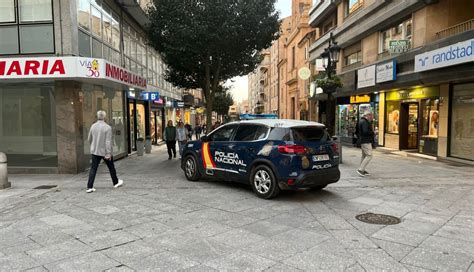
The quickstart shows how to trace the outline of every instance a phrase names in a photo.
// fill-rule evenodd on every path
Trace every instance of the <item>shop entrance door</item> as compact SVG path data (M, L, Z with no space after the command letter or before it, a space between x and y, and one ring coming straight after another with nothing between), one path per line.
M419 122L419 103L401 103L400 120L400 149L417 150L419 141L419 134L418 130L419 126L418 122Z

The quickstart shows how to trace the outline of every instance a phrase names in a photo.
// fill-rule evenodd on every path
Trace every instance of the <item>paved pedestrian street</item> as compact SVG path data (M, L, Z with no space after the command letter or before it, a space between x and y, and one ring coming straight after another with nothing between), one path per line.
M359 159L359 150L345 148L341 181L318 192L285 192L273 200L263 200L255 197L250 187L223 182L203 181L194 183L186 181L177 160L168 161L163 146L154 149L152 154L141 157L133 156L117 162L118 175L125 180L125 187L113 189L107 169L103 164L99 170L96 183L97 193L85 194L87 172L73 176L10 176L13 188L0 191L0 271L216 271L318 271L474 271L474 167L446 163L385 153L378 151L368 169L372 175L363 179L354 172ZM355 216L365 212L381 213L401 218L401 224L387 226L369 224L358 221ZM40 185L59 185L55 188L46 190L31 189Z

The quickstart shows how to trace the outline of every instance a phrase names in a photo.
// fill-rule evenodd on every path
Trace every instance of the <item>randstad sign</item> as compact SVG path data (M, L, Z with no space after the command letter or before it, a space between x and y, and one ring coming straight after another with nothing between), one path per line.
M473 62L474 60L474 39L472 39L438 49L421 54L415 56L415 72L420 72L464 63Z

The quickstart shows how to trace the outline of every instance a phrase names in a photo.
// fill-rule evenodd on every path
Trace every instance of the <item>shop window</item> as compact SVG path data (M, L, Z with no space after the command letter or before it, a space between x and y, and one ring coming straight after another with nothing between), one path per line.
M91 57L91 45L90 36L87 34L81 31L78 31L79 49L79 55L85 57Z
M3 26L5 27L0 27L0 54L18 54L19 52L18 37L18 33L17 26Z
M358 63L362 61L362 53L363 52L360 51L356 52L344 57L344 62L345 66L347 66Z
M20 25L20 47L21 53L27 54L32 53L54 53L54 41L53 26L48 24L48 25L39 24L37 25Z
M29 22L48 21L52 21L52 5L51 0L18 0L20 20L21 23Z
M92 40L92 57L95 58L102 58L102 43L96 39L94 37Z
M78 22L79 26L88 31L90 31L90 7L89 0L77 0L77 4L78 12L77 14L78 18Z
M358 10L363 7L364 1L365 0L345 0L344 2L345 11L345 15L348 16L352 14Z
M474 161L474 83L469 84L455 85L453 88L450 127L451 125L450 142L450 156Z
M113 147L113 155L115 156L126 152L125 130L124 109L122 91L108 88L103 89L101 86L95 86L87 84L83 84L81 94L83 102L82 104L83 120L83 135L88 135L90 128L96 121L96 112L99 110L104 110L107 114L106 122L112 127L113 137L112 141ZM84 139L84 154L90 154L90 145L86 136Z
M2 0L2 4L0 4L0 23L12 23L16 22L15 9L15 5L14 0Z
M344 66L347 66L352 65L358 63L362 61L362 57L361 44L362 43L358 42L354 44L345 48L344 48L343 52L344 62Z
M383 53L389 50L390 44L391 41L408 40L409 47L407 49L411 48L412 34L412 19L410 18L398 24L389 28L384 31L380 32L380 38L379 53Z
M386 130L387 133L397 134L399 133L399 129L400 109L400 102L398 101L387 101L386 104L387 111Z
M112 31L113 35L112 36L112 45L114 49L119 50L120 50L120 19L118 15L114 14L113 13L112 22Z
M347 105L342 105L338 106L338 117L336 121L337 135L344 137L353 137L357 125L358 119L358 104L349 104Z
M100 38L101 36L102 38L102 29L101 25L102 15L100 11L96 8L95 7L91 7L92 29L92 34Z
M57 153L56 130L55 122L56 118L54 102L54 90L52 86L46 86L38 87L21 84L21 86L11 86L5 85L0 88L0 149L7 154L9 166L32 167L53 167L57 166Z
M112 44L113 40L112 36L112 21L111 17L104 15L103 16L103 23L102 21L103 29L103 41L109 44Z

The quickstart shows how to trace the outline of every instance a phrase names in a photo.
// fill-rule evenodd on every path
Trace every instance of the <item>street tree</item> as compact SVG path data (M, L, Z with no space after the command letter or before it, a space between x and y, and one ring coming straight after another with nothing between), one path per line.
M234 103L233 97L231 93L229 92L227 88L221 88L221 91L216 92L213 104L213 110L218 114L223 116L227 116L229 111L230 105L231 107Z
M180 1L168 0L154 0L148 11L150 22L149 33L151 44L160 54L167 65L166 79L173 84L181 88L202 89L206 105L207 125L211 125L213 107L215 98L221 84L231 78L248 74L255 69L262 59L259 52L270 46L272 41L277 39L280 26L279 21L279 15L274 6L276 0L184 0Z

